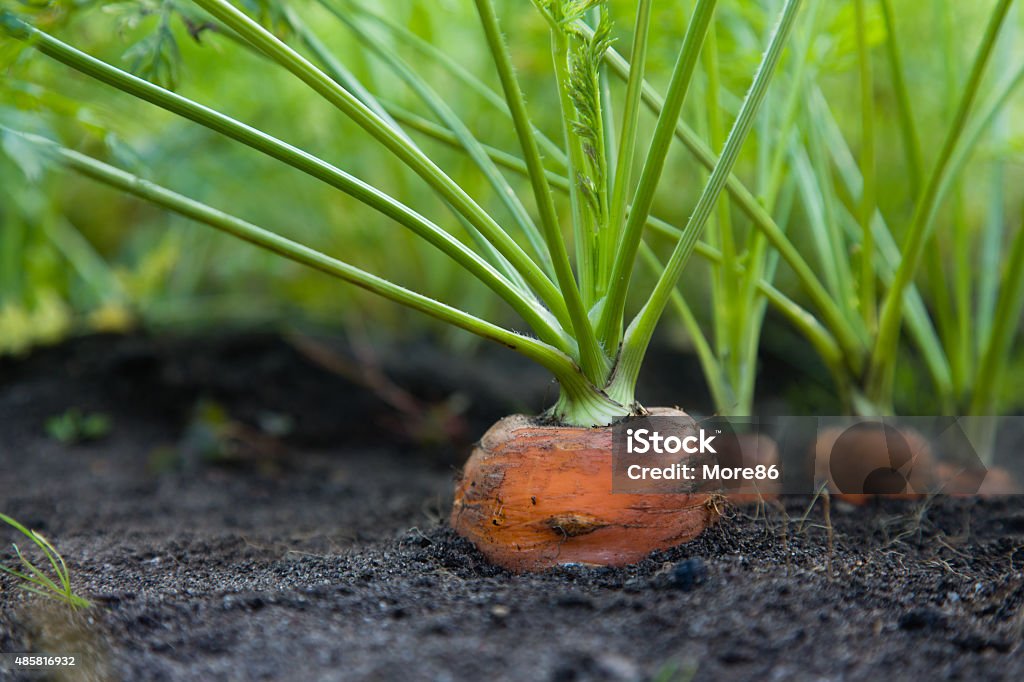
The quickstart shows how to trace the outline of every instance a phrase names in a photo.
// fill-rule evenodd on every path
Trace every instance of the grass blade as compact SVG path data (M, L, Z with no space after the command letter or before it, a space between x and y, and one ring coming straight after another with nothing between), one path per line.
M13 545L16 554L18 558L34 579L30 578L30 582L37 584L60 595L63 591L56 583L24 557L17 545ZM56 565L51 559L51 564ZM47 559L51 558L47 555Z
M60 594L59 588L49 579L45 576L37 578L38 570L23 557L18 549L17 545L13 545L17 556L22 563L31 569L29 574L24 574L19 571L2 566L0 566L0 571L26 582L37 585L47 592Z
M0 565L0 572L10 575L22 581L17 587L40 596L62 602L73 608L87 608L91 606L90 602L74 593L70 581L70 575L64 559L51 543L42 535L31 530L12 518L0 513L0 521L12 527L35 544L43 552L55 574L60 585L33 564L21 551L17 544L12 545L16 555L22 565L28 572L26 573Z

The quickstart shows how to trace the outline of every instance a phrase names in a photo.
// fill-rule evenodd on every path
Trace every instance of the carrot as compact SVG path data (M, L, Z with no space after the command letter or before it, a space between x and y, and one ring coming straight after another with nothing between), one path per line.
M822 431L815 445L814 455L816 479L826 481L831 494L854 504L862 504L875 495L882 495L899 499L923 499L934 486L935 476L935 459L927 439L915 430L907 428L898 429L867 421L847 428L830 428Z
M537 571L568 563L619 566L637 562L653 551L668 548L692 540L719 517L712 493L612 493L612 427L587 428L547 425L531 417L516 415L500 420L483 437L468 460L456 490L450 522L459 534L471 541L491 562L515 571ZM650 413L661 416L687 416L679 410L657 409Z
M1021 494L1021 488L1011 473L1003 467L995 467L984 470L964 470L956 465L947 463L942 463L937 466L937 476L940 480L941 492L950 495L965 497L975 495L982 498L989 498Z

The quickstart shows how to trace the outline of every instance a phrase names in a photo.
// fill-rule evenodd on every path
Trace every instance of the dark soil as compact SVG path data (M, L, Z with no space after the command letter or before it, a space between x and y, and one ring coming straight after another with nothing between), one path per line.
M383 363L396 383L411 390L426 416L416 429L396 419L380 393L326 371L276 336L237 336L215 339L90 338L0 364L0 509L48 535L67 559L75 587L96 606L75 614L15 589L12 579L0 577L0 652L78 653L81 665L69 679L180 680L259 679L302 680L669 680L1024 679L1024 505L1020 497L986 501L941 498L929 504L878 502L859 508L832 503L830 541L823 500L792 498L765 513L740 509L696 541L626 569L565 568L540 575L514 575L493 567L447 527L454 466L469 450L431 440L430 423L457 439L481 431L504 410L540 408L548 387L542 374L486 358L460 370L464 409L438 407L454 390L436 353L391 353ZM65 445L45 433L45 421L71 408L110 415L114 428L100 441ZM511 398L500 387L512 375L523 389ZM3 549L0 561L12 566L13 552ZM3 547L17 538L0 528Z

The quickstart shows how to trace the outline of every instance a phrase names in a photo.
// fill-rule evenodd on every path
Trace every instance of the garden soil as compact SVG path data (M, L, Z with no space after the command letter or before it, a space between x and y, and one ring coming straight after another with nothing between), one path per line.
M194 338L88 337L0 364L0 509L45 534L66 557L74 585L95 607L75 613L18 590L10 577L0 578L0 652L76 654L79 665L63 679L168 680L701 680L1024 679L1024 504L1021 499L875 502L859 507L791 497L776 507L725 510L726 518L694 542L622 569L568 567L537 575L514 575L490 565L446 524L453 480L473 438L507 410L539 410L554 390L542 374L497 353L463 367L424 347L358 357L329 343L267 333ZM44 425L71 410L108 416L112 428L99 440L63 444ZM0 562L12 566L14 534L0 528ZM682 373L657 362L652 378ZM20 672L11 679L40 679Z

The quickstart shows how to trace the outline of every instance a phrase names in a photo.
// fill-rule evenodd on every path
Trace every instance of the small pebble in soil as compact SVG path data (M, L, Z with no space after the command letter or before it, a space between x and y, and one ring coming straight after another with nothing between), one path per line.
M705 581L707 577L707 568L705 563L700 557L692 557L681 561L672 568L668 575L668 586L684 591L690 591Z

